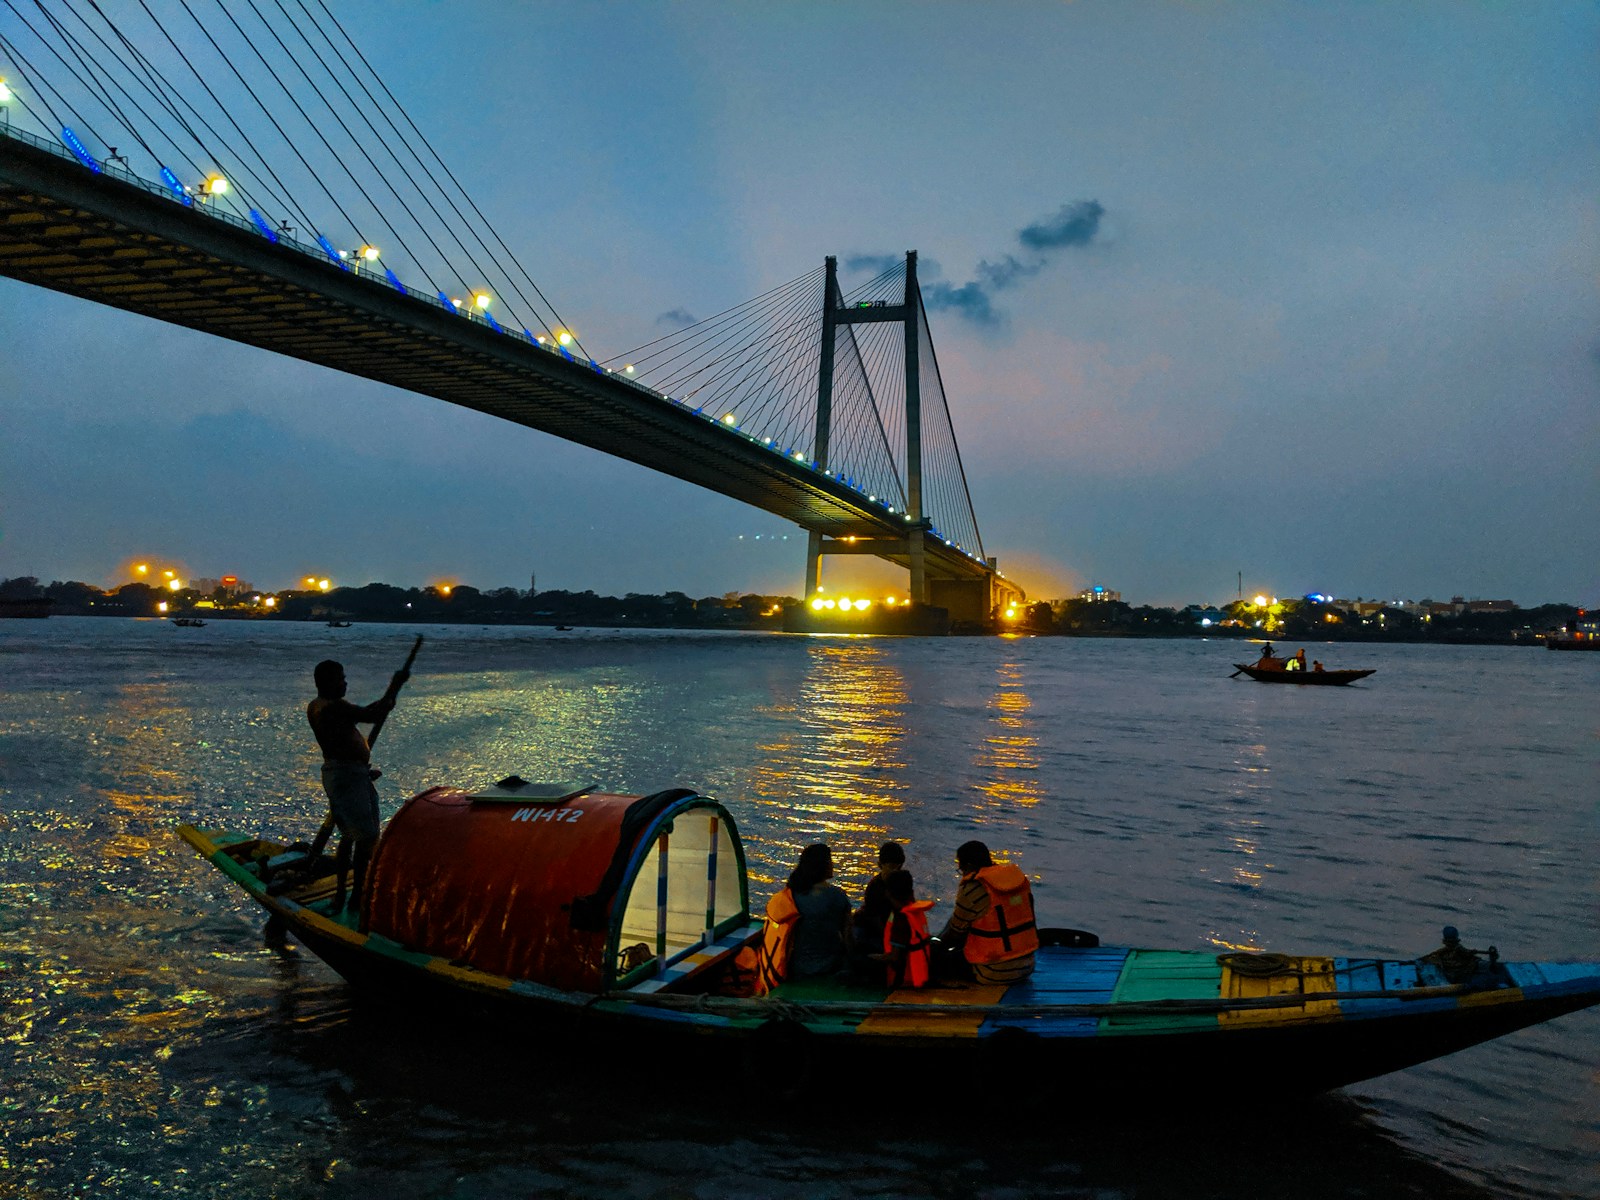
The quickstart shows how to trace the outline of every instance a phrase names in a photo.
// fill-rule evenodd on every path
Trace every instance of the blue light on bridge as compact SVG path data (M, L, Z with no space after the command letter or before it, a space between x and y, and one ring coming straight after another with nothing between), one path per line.
M162 179L173 193L176 199L188 206L192 207L194 203L193 197L169 168L162 166L160 172Z
M279 236L270 226L263 216L258 210L251 208L249 212L249 216L258 229L271 243L279 242Z
M347 271L350 269L348 264L334 248L326 238L319 234L317 238L318 242L333 263Z
M436 294L442 305L447 311L455 312L455 306L444 292L441 291Z
M96 173L101 173L101 167L89 153L75 133L69 128L63 127L62 132L62 138L68 147L80 161L84 165Z
M481 314L486 322L494 331L498 333L503 331L494 318L487 310L483 310Z
M406 287L399 279L391 268L385 267L384 269L387 280L395 289L403 294L406 294Z

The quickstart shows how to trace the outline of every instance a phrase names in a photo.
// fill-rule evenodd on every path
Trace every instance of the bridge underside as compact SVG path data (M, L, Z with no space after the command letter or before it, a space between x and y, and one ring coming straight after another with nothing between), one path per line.
M771 451L625 380L472 322L439 304L401 293L380 279L357 275L120 179L97 173L13 138L0 136L0 274L444 400L603 451L755 506L831 538L904 538L903 526L841 482ZM929 538L926 566L930 580L985 580L991 568Z

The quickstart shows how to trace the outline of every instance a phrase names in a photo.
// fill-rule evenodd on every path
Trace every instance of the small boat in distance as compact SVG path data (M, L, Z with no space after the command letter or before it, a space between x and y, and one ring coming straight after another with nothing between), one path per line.
M1284 683L1293 685L1334 686L1345 685L1374 674L1376 669L1355 670L1287 669L1282 666L1263 668L1255 665L1235 663L1235 675L1242 673L1259 682Z
M182 824L179 834L269 916L268 933L291 935L359 989L420 1014L462 1008L471 1018L503 1017L497 1053L535 1050L542 1070L560 1053L578 1087L609 1077L632 1088L639 1063L667 1063L689 1071L743 1063L764 1084L779 1076L796 1088L850 1071L933 1087L991 1069L1053 1106L1088 1096L1148 1106L1153 1094L1215 1103L1271 1085L1274 1097L1322 1091L1410 1066L1600 1002L1600 961L1503 961L1497 949L1470 950L1447 928L1443 947L1410 960L1114 946L1078 929L1039 929L1035 971L1010 986L938 982L920 990L843 977L781 979L763 995L758 959L765 923L751 905L743 843L726 807L687 788L639 796L601 792L581 782L536 785L513 776L480 790L434 787L413 797L386 823L372 857L358 908L346 907L333 859L301 844L242 830Z
M171 619L174 625L182 627L203 627L206 623L204 620L192 617L178 617Z
M335 628L347 628L351 626L351 622L347 620L329 620L327 623L328 627Z

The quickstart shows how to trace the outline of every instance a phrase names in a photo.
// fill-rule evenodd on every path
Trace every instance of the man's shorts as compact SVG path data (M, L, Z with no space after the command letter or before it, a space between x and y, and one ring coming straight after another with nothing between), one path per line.
M364 763L325 762L322 767L322 781L333 817L342 835L355 841L374 841L378 838L380 824L377 792L372 780L370 767Z

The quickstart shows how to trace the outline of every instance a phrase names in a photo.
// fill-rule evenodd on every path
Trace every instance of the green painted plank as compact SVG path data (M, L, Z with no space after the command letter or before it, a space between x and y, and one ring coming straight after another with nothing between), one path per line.
M1186 951L1133 950L1129 955L1112 996L1113 1003L1145 1003L1176 999L1213 1000L1219 998L1222 968L1212 953ZM1122 1035L1185 1031L1219 1027L1216 1014L1130 1014L1103 1018L1099 1030L1100 1035Z

